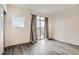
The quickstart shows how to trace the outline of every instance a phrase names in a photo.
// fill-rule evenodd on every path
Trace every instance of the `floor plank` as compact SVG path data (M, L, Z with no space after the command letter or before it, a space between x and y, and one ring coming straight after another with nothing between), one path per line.
M50 40L44 39L43 40L39 40L39 41L33 44L34 43L27 43L14 46L12 46L5 48L4 55L79 55L79 46L73 45L66 43L54 40Z

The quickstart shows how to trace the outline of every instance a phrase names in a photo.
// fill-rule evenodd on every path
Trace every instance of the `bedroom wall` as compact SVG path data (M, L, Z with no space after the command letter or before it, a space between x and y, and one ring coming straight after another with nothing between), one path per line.
M78 6L73 8L65 10L64 10L60 12L53 15L52 16L52 38L53 38L57 40L61 41L72 44L79 45L79 7Z
M29 12L27 11L25 11L19 8L15 7L11 5L8 5L7 10L7 16L5 22L5 28L6 26L5 31L5 46L7 47L8 46L20 44L29 42L30 40L30 32L31 20L31 16ZM23 28L14 28L12 27L11 18L13 16L15 16L24 17L25 21L25 25L24 23L25 27Z

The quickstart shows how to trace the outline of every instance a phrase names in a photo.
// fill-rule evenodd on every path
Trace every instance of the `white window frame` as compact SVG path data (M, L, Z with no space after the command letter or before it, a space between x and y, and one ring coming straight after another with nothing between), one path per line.
M25 25L24 21L24 18L23 17L13 16L12 17L12 27L15 28L24 28L24 23Z

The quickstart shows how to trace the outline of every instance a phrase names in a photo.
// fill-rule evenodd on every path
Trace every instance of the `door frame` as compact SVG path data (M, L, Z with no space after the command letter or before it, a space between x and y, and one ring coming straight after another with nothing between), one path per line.
M4 43L3 47L5 48L5 17L6 13L2 5L1 6L3 10L3 45Z

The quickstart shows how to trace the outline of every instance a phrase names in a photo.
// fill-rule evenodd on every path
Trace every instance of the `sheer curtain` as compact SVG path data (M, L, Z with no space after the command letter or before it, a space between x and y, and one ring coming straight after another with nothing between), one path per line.
M37 41L37 37L36 30L36 15L32 15L31 24L31 42L34 43Z
M48 17L45 17L45 38L49 38L49 34L48 25Z

